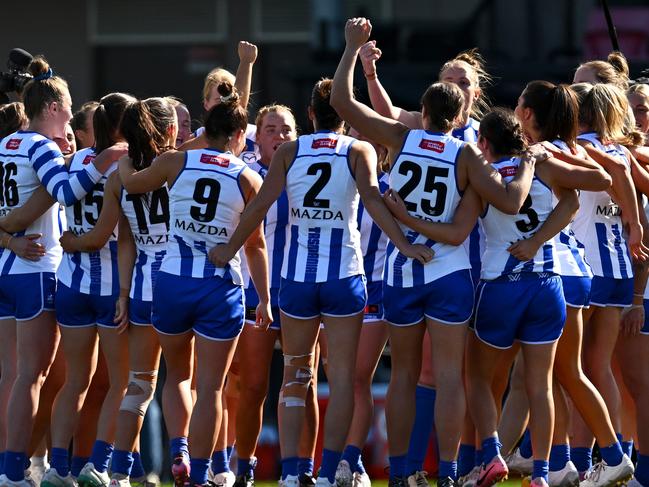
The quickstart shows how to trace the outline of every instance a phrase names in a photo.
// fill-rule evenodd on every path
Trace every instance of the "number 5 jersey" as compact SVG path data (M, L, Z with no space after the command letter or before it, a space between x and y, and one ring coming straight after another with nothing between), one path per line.
M98 296L110 296L119 294L119 285L117 255L117 227L103 248L97 251L85 252L64 253L57 275L58 280L73 291ZM103 204L104 188L108 176L118 167L114 163L110 168L85 196L84 198L65 208L66 221L68 230L78 236L86 233L93 229L99 218ZM93 164L96 154L94 148L86 148L75 153L70 162L69 169L70 174L78 174Z
M457 157L466 143L442 132L435 133L422 130L410 130L407 135L402 148L390 170L389 179L390 188L398 192L403 200L410 215L427 221L447 223L451 222L461 198L461 194L456 181ZM401 254L392 242L388 242L384 279L388 286L408 288L427 284L456 271L471 268L468 254L464 245L454 246L436 242L402 224L401 227L409 241L414 244L423 244L435 250L435 257L425 265Z

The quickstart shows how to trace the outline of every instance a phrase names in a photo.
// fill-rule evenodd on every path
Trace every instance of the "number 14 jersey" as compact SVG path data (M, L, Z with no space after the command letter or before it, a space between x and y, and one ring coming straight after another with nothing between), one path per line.
M288 241L285 251L281 275L286 279L299 282L326 282L364 274L359 232L356 220L359 196L349 161L349 149L356 139L328 131L298 137L295 157L286 173L286 190L289 202Z
M411 216L432 222L451 223L461 198L456 179L458 155L466 143L447 134L430 132L423 130L410 130L402 148L390 170L389 179L390 188L398 192ZM401 227L409 241L414 244L422 244L434 249L435 255L433 259L424 265L401 254L392 242L388 243L384 279L388 286L407 288L426 284L459 270L471 268L467 250L463 245L455 246L436 242L402 224Z

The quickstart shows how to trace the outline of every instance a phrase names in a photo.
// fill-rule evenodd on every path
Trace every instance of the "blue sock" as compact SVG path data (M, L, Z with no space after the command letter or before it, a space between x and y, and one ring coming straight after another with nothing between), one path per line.
M80 472L85 465L89 461L89 457L73 456L71 462L70 472L74 478L79 476Z
M565 445L553 445L551 448L549 460L549 469L554 472L562 470L570 459L570 446L563 444Z
M133 464L131 470L130 476L134 479L139 479L146 476L146 473L142 461L140 452L133 452Z
M461 444L459 449L458 462L458 475L461 477L467 475L473 468L476 464L475 463L476 450L474 445L466 444Z
M215 475L220 473L229 472L229 465L227 457L227 450L217 450L212 453L211 462L211 467L212 471Z
M112 472L126 476L130 475L134 460L133 453L129 451L119 450L114 450L112 457L111 468Z
M457 461L446 461L440 460L439 465L438 478L441 479L448 477L454 480L457 480Z
M487 464L492 461L493 458L500 454L500 449L501 445L498 440L498 436L485 438L482 442L483 463Z
M579 472L584 472L588 470L592 467L592 449L588 447L571 447L571 458L576 467Z
M521 455L525 458L531 458L533 453L532 450L531 435L529 429L526 429L519 447L519 451Z
M24 469L26 458L26 454L23 452L19 452L5 451L5 474L9 480L14 481L20 481L24 480Z
M50 462L50 466L55 469L59 475L63 477L67 476L70 470L69 464L68 453L68 449L64 448L52 448L50 454L51 457Z
M318 477L326 477L330 483L335 483L335 475L337 467L343 453L324 448L322 452L322 460L319 474Z
M406 455L400 455L398 456L389 456L389 475L391 479L398 478L404 478L408 475L406 471L407 466L409 463Z
M4 464L5 452L3 451L4 452L0 452L0 475L4 474Z
M634 475L637 481L641 483L644 486L649 486L649 456L638 453L637 458L637 462L636 469Z
M314 465L314 458L298 458L298 475L313 475Z
M284 480L289 476L298 476L298 461L299 461L298 457L288 457L281 460L282 470L281 478Z
M631 441L623 441L621 444L622 449L625 454L630 458L632 458L634 446L634 444L633 440L629 440Z
M541 477L547 482L548 482L549 465L548 461L542 460L533 460L533 467L532 480Z
M90 458L90 462L92 462L96 470L102 473L106 472L113 449L113 445L104 441L100 440L96 440L93 446L92 453Z
M227 446L226 448L228 464L230 462L234 450L234 446Z
M238 458L237 463L237 475L242 476L240 475L245 475L250 478L254 478L254 470L256 466L256 459L252 458L248 458L246 459L242 458Z
M181 455L185 457L185 458L189 458L188 441L187 437L178 437L170 440L170 449L171 457L172 461L177 457Z
M483 464L484 456L483 458L483 453L481 449L476 449L475 454L474 464L477 466L479 466Z
M361 456L362 452L361 449L353 445L347 445L344 450L342 456L341 460L347 461L349 465L352 472L366 473L361 460Z
M196 484L203 485L207 483L208 477L207 473L210 463L210 458L190 458L190 479Z
M623 453L619 440L614 443L606 447L600 447L600 453L603 460L610 466L615 466L619 465L623 458Z
M408 474L423 470L423 464L425 459L429 441L434 425L434 413L436 394L436 390L433 388L417 385L416 389L415 418L411 434L407 457L406 473Z

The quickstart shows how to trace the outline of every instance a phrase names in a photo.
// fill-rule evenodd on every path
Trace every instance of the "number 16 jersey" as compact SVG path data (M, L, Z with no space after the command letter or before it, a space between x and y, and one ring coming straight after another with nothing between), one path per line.
M456 177L458 156L466 143L447 134L430 132L423 130L410 130L407 135L405 142L390 171L389 178L390 188L398 192L403 200L410 215L427 221L447 223L451 222L461 198ZM388 243L386 254L385 282L390 286L407 288L427 284L456 271L471 268L467 251L463 245L455 246L436 242L400 223L400 225L408 240L414 244L422 244L434 249L435 254L433 259L424 265L401 254L392 242Z
M295 157L286 173L286 191L289 202L288 241L285 251L281 276L286 279L299 282L326 282L364 274L360 238L356 218L359 200L359 196L349 161L349 150L355 139L327 131L298 137Z

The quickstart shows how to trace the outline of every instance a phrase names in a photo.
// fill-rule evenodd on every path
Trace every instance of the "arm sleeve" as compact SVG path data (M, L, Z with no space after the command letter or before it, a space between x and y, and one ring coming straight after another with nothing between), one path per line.
M35 143L29 151L28 155L38 178L50 195L60 203L66 206L70 206L85 196L101 178L102 174L91 164L87 165L85 169L71 175L65 165L63 156L56 144L48 139Z

